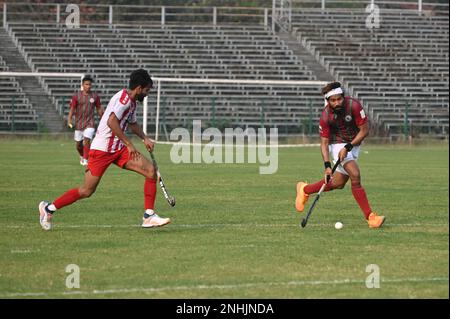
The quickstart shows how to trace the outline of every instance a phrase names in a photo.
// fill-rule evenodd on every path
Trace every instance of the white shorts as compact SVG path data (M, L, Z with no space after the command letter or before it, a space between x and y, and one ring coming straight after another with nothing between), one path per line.
M84 130L75 130L74 135L74 140L78 142L82 141L84 138L93 139L95 131L95 128L87 128Z
M348 152L346 157L337 168L336 171L337 171L345 175L349 175L345 170L343 166L348 162L352 160L353 160L357 161L359 154L360 150L360 146L354 146L350 152ZM347 144L345 143L340 143L336 144L333 144L329 145L329 151L333 159L333 163L336 163L338 159L338 155L340 151Z

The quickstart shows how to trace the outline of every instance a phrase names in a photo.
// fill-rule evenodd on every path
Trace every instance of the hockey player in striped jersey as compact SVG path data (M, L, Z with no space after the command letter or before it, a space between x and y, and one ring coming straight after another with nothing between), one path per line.
M51 230L53 217L56 210L69 205L81 199L90 197L95 191L106 169L113 163L121 168L136 172L145 177L144 188L144 211L142 227L147 228L162 226L170 223L170 218L160 218L153 210L156 196L156 184L157 178L155 166L144 156L139 152L133 143L125 134L128 127L141 139L148 151L152 151L154 146L152 140L146 136L137 122L136 113L137 101L141 102L148 95L153 83L148 72L142 69L131 72L128 88L120 90L111 99L100 122L96 135L92 143L83 185L69 190L51 203L44 201L39 203L40 225L45 230ZM125 192L121 200L126 200L127 196Z

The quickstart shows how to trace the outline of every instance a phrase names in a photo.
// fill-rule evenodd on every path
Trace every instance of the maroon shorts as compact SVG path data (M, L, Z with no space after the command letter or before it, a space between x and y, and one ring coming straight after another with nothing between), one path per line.
M123 168L130 158L129 155L128 149L129 148L125 147L120 150L114 153L110 153L98 150L90 150L89 154L88 167L89 170L93 176L101 177L109 166L113 163L122 168Z

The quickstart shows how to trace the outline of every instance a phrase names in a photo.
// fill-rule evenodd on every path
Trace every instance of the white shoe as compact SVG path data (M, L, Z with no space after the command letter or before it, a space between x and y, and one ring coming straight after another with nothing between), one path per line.
M142 227L145 228L160 227L170 223L171 222L170 218L163 218L159 217L155 212L154 214L150 216L147 218L143 218L143 220Z
M52 228L52 214L48 214L45 208L49 203L45 201L41 201L39 205L40 220L40 224L43 229L46 230L51 230Z

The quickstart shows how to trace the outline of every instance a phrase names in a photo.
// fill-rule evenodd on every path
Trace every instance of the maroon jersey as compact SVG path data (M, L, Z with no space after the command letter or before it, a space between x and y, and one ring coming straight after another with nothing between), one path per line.
M94 109L101 106L100 97L96 93L92 92L86 95L82 91L78 91L77 93L73 95L70 105L71 108L74 109L75 119L75 130L83 130L87 128L95 128L94 113Z
M368 118L365 113L363 108L359 101L351 97L345 97L343 106L341 112L334 112L328 103L321 113L319 129L321 137L329 139L329 144L344 143L350 143L352 141L359 131L358 127L368 122Z

